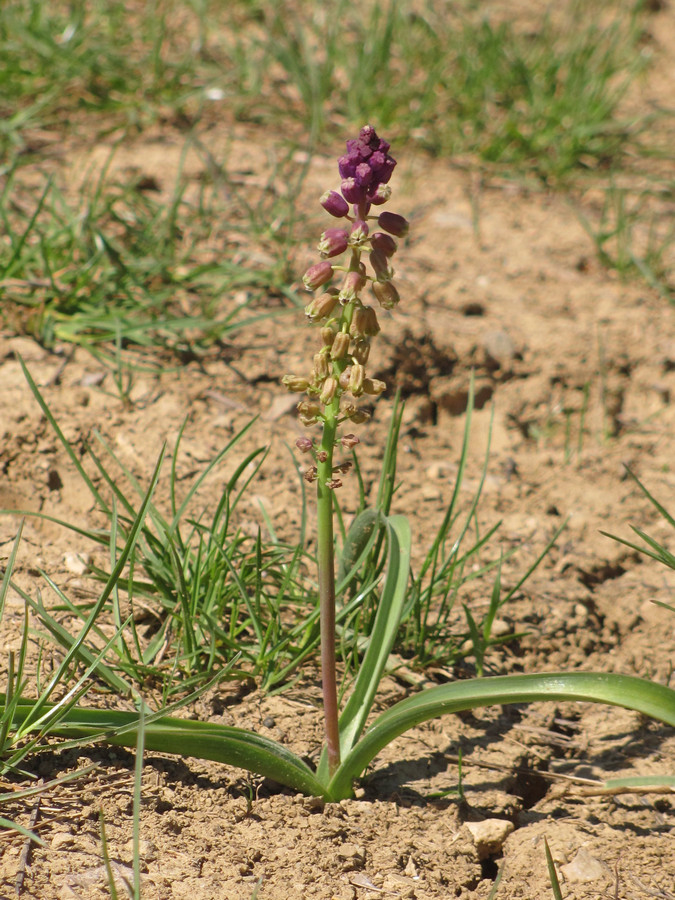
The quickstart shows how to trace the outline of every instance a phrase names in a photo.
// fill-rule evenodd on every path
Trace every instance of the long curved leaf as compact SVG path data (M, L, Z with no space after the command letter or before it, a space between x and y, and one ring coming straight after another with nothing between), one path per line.
M409 522L404 516L393 516L385 519L389 542L386 575L367 649L362 662L350 697L339 719L340 753L343 758L350 752L363 730L399 627L408 585L410 564L411 536ZM328 761L325 746L316 773L321 782L328 781Z
M550 700L598 702L633 709L675 727L675 690L653 682L619 674L572 672L505 676L456 682L429 689L399 702L378 717L341 765L328 786L328 796L333 800L350 797L353 779L360 776L375 756L394 739L416 725L442 715L485 706Z
M324 796L325 790L310 768L297 756L281 744L250 731L219 724L163 716L146 718L144 725L144 750L212 760L244 769L270 778L297 791L314 796ZM139 713L80 708L73 708L48 731L52 735L76 741L101 741L105 743L135 748L138 742ZM25 701L17 704L14 713L14 725L18 725L30 716L34 704ZM6 702L4 696L0 694L0 707Z

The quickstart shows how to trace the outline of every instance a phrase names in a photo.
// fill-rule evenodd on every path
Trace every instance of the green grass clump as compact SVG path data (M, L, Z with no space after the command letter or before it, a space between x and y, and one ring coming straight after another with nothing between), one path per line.
M287 129L290 118L297 138L327 139L337 123L373 121L399 136L409 135L435 154L477 153L484 161L532 171L547 180L560 180L579 168L616 162L639 134L640 122L620 120L619 101L645 62L639 51L641 4L606 10L590 19L585 5L575 2L554 17L544 16L526 28L485 15L469 1L454 7L398 2L358 5L342 0L319 4L302 0L282 10L274 3L165 2L161 3L42 3L37 0L13 0L0 10L0 109L4 123L0 136L7 148L24 151L40 145L33 131L92 130L143 127L154 121L170 121L182 129L226 115Z
M637 50L641 32L635 10L620 11L606 26L589 19L582 4L573 4L555 19L546 17L527 30L477 14L470 4L451 9L392 2L358 9L343 0L334 0L326 5L301 4L295 16L266 5L254 15L264 17L265 29L256 30L256 21L222 38L238 51L231 55L230 77L236 64L241 116L246 115L246 102L256 93L255 112L269 106L295 114L316 135L330 129L333 121L373 121L397 134L413 136L424 147L440 155L472 152L488 162L537 173L543 179L556 181L585 166L605 166L620 159L640 128L639 123L619 120L619 102L644 63ZM273 90L271 79L259 74L266 71L278 81L279 89ZM274 68L263 65L271 57L278 65Z
M230 189L227 204L220 197L230 183L226 168L209 158L211 176L187 197L187 182L178 171L174 188L163 195L152 181L147 187L141 174L125 178L108 176L114 155L94 182L86 181L75 195L47 179L38 190L25 184L18 168L9 173L0 196L0 212L5 234L0 240L0 286L4 296L0 319L11 330L29 332L48 347L56 341L78 343L114 362L113 345L165 348L187 355L198 353L238 328L295 304L295 295L288 285L288 245L294 214L290 183L287 193L260 191L258 196L238 196ZM261 247L266 251L263 263L254 258ZM246 314L251 304L256 306L255 314Z

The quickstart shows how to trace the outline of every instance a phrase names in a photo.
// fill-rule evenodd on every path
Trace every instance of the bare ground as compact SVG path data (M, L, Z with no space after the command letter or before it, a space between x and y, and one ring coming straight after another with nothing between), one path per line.
M481 409L475 413L465 504L478 485L494 407L489 469L480 510L483 527L502 521L493 552L517 550L504 566L504 580L514 584L564 519L568 524L551 554L503 612L503 627L528 634L491 657L496 671L513 672L579 668L623 672L671 683L675 657L675 616L653 601L672 602L673 574L602 535L604 529L629 538L632 524L667 543L672 537L626 473L627 466L671 509L675 508L671 445L675 426L675 326L673 309L641 282L622 282L595 262L589 242L567 198L495 178L479 179L471 167L403 158L396 174L393 208L411 218L411 234L397 256L402 305L386 320L374 349L373 372L391 385L369 425L361 429L365 478L376 479L395 384L408 397L398 463L403 485L394 504L411 518L418 554L441 519L453 485L463 432L462 402L473 370ZM675 898L675 805L671 794L601 795L579 780L675 772L675 732L629 712L597 706L552 703L479 712L423 725L381 753L353 800L332 805L292 795L222 766L150 755L146 760L142 816L143 898L204 900L258 898L487 898L499 868L504 868L498 898L550 897L543 843L547 838L568 897ZM86 526L93 522L90 499L29 392L16 357L21 354L70 440L77 444L98 428L133 472L147 481L163 441L172 446L185 415L189 416L177 472L180 480L208 459L256 412L261 414L241 450L271 444L271 453L242 512L256 522L261 499L281 534L292 536L299 520L299 488L285 446L303 432L278 382L284 373L306 367L317 335L297 313L238 334L231 346L161 376L137 376L129 407L116 398L111 379L88 354L65 347L50 353L26 338L0 336L0 405L2 411L0 507L40 510ZM25 899L105 897L98 814L103 810L112 859L120 878L130 875L133 757L122 750L96 749L77 755L72 751L35 761L35 773L46 778L92 760L100 765L94 774L52 792L42 802L37 828L47 844L22 862L23 839L13 832L1 836L0 891L9 898L21 870ZM274 698L224 685L201 701L192 713L280 738L298 753L316 756L321 742L317 675L311 668L302 684ZM16 580L33 594L41 584L40 568L75 595L90 588L68 554L93 552L85 541L44 520L28 519ZM120 171L133 166L169 190L184 140L164 128L161 141L130 143L115 158ZM336 182L332 155L313 160L303 191L307 241L294 262L302 273L325 219L314 198ZM4 616L3 650L18 646L22 606L15 597ZM108 148L70 153L65 172L104 157ZM643 91L667 94L669 70L665 59ZM264 184L263 157L254 153L242 165L242 175ZM410 686L391 676L383 686L383 705L405 694ZM19 519L1 518L0 545L7 555ZM442 793L457 788L457 755L462 750L465 799ZM201 162L189 156L185 170L196 192ZM2 811L29 825L31 808L18 805ZM665 9L658 20L664 36L672 31L673 11ZM468 588L464 598L479 610L488 597ZM216 148L225 135L215 127L204 138ZM253 134L241 129L233 138L243 146Z

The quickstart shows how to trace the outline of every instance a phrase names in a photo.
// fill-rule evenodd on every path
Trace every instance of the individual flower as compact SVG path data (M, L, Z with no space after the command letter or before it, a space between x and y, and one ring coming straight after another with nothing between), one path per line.
M397 237L403 237L408 233L409 227L408 221L402 216L388 211L384 211L378 217L378 224L388 233Z
M326 292L315 298L305 307L305 312L308 317L313 320L317 320L325 318L331 315L338 302L338 293Z
M328 213L337 218L343 217L347 215L349 211L349 206L345 199L337 192L333 190L328 190L320 197L320 203Z
M352 270L347 272L341 289L339 295L339 302L343 304L356 300L360 292L366 284L366 278L364 274L359 271Z
M327 283L333 278L333 268L331 263L327 259L310 267L305 273L303 277L303 283L308 290L315 290Z
M303 393L307 391L310 385L310 383L308 379L302 376L292 375L285 375L282 379L282 383L286 386L289 391L297 393Z
M382 251L375 248L371 251L369 259L374 272L376 276L377 281L390 281L393 275L393 272L389 264L389 259Z
M385 281L376 281L372 283L372 289L380 305L384 309L391 310L399 303L400 299L399 293L394 285L389 279Z
M366 243L369 232L369 227L366 221L358 219L352 223L350 232L349 241L350 246L355 247L359 247Z
M370 239L370 243L373 248L383 253L388 257L390 257L394 255L397 249L397 245L393 238L390 235L383 232L375 232Z
M339 228L331 228L326 230L322 233L320 241L318 245L318 249L322 257L333 257L342 254L347 248L350 238L350 236L346 230Z

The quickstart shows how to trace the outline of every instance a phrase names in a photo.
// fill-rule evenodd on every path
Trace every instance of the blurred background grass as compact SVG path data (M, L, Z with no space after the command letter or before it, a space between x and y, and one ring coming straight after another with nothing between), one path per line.
M650 26L654 4L624 0L589 4L573 0L559 5L414 2L296 2L188 0L55 2L9 0L0 9L0 149L2 156L0 207L5 234L0 240L0 286L4 324L14 331L27 331L48 345L58 339L78 342L114 360L114 348L140 342L193 354L247 321L247 307L273 314L296 302L288 253L293 241L300 173L289 165L294 152L340 147L346 133L370 120L400 148L452 159L489 175L522 179L542 190L564 191L573 201L599 260L625 277L640 277L667 298L673 296L672 207L675 188L663 126L673 112L638 103L634 91L653 59ZM179 177L170 197L158 194L147 180L104 175L72 196L57 165L73 150L107 141L112 147L171 129L193 146L215 124L245 125L288 146L288 157L269 175L284 191L260 190L255 200L228 177L227 164L205 156L210 175L197 204L184 202L185 181ZM247 253L225 259L209 245L209 238L232 214L232 203L239 203L238 227L265 250L263 261ZM220 299L244 291L235 309ZM589 185L595 189L593 204L582 202Z

